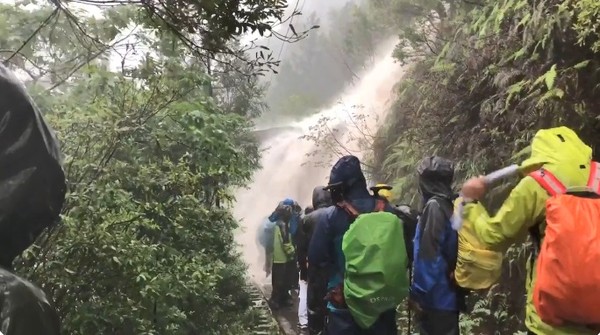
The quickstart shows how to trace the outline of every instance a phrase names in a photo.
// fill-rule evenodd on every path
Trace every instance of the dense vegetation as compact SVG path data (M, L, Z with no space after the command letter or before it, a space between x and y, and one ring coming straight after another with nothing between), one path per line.
M229 209L233 189L246 184L258 165L259 151L249 133L251 125L248 117L260 114L264 94L257 81L251 58L241 58L243 49L234 39L227 39L226 46L214 46L209 59L202 58L175 33L145 24L146 19L135 6L112 7L99 19L74 10L59 9L40 2L33 6L22 3L0 5L0 48L10 67L23 76L36 101L57 133L62 145L69 190L60 225L44 234L15 264L16 273L42 286L58 307L65 334L245 334L255 319L245 287L245 269L234 247L233 231L238 226ZM204 48L210 47L214 41L210 37ZM199 42L206 36L194 35Z
M485 173L521 159L535 130L560 124L574 127L594 149L600 149L600 124L598 84L600 77L600 2L593 0L369 0L350 2L326 16L306 15L295 21L292 34L272 33L284 41L302 40L279 65L278 51L251 44L252 52L237 39L246 31L269 32L282 20L286 1L202 1L191 4L183 0L168 8L161 2L79 0L75 2L121 6L107 7L100 18L85 15L57 0L47 4L27 1L0 5L0 56L21 75L61 140L69 186L62 224L44 234L15 264L16 272L42 286L57 304L66 334L244 334L255 320L244 285L244 268L232 246L236 222L228 209L234 187L245 185L259 164L259 149L250 135L251 120L267 111L267 101L275 115L303 116L330 102L372 61L377 45L394 35L400 36L395 58L412 63L408 73L397 87L395 103L383 127L370 139L374 148L368 171L377 180L392 182L401 200L416 205L415 162L434 152L457 161L457 183L468 176ZM466 334L513 334L523 330L524 268L528 243L511 249L500 286L471 296L472 312L463 318L462 325ZM485 201L494 208L511 185L503 185ZM257 76L278 68L268 91ZM401 306L401 328L406 330L407 312ZM303 32L322 25L307 36Z
M399 60L414 62L404 80L398 84L396 101L384 127L379 130L374 146L374 174L381 180L392 182L403 201L415 203L415 165L422 157L432 154L442 155L457 161L457 184L469 176L485 173L521 160L534 133L541 128L562 125L572 126L595 150L597 159L600 148L600 102L599 98L600 62L600 2L592 0L511 0L487 1L371 0L374 4L388 8L390 24L397 23L396 28L401 38L395 54ZM523 330L524 304L524 269L528 243L512 248L506 260L504 276L497 287L471 297L472 312L463 318L462 327L467 334L512 334ZM503 185L486 200L491 207L496 207L511 185Z

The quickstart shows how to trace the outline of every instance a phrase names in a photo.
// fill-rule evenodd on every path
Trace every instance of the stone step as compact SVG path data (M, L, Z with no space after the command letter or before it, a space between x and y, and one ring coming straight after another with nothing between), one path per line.
M252 300L252 310L259 310L259 316L257 325L251 331L251 335L281 335L281 333L278 325L261 290L253 284L248 284L246 288Z

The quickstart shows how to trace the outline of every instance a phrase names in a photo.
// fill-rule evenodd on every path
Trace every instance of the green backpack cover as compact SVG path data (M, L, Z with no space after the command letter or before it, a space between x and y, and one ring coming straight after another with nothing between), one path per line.
M345 258L344 297L347 305L354 319L361 328L366 329L371 327L382 313L398 306L409 293L408 258L406 253L402 221L395 214L383 211L386 203L378 198L375 212L360 214L346 202L341 205L355 219L343 237L342 244L342 250Z

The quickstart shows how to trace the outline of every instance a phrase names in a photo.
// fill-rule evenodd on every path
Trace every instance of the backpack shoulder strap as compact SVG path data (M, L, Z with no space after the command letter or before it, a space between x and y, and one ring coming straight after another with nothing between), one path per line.
M432 202L436 202L442 209L447 219L449 219L452 217L453 211L454 206L452 200L449 199L441 196L435 195L428 199L426 203L426 205ZM445 203L450 205L450 210L447 209L449 208L444 206L444 202Z
M542 168L531 173L528 175L531 177L543 188L552 196L566 193L567 189L562 182L561 182L549 171Z
M360 214L361 213L357 211L353 205L348 202L344 200L339 202L336 205L340 208L344 210L351 218L353 220L357 218Z
M600 194L600 163L592 161L590 167L590 174L587 185L591 190L598 194Z
M350 216L352 220L356 219L361 213L350 203L344 200L342 201L337 203L336 205L345 211ZM375 205L373 212L380 212L385 210L386 201L382 199L378 198L376 198Z
M528 175L531 177L545 190L552 196L566 193L567 189L562 182L561 182L549 171L542 168L531 173ZM529 234L531 235L533 244L532 256L530 258L531 265L532 267L539 253L541 245L541 239L540 226L541 222L538 222L529 228Z

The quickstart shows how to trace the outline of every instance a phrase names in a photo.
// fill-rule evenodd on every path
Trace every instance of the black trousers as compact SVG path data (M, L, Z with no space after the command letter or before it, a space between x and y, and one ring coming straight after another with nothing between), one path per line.
M270 300L274 303L279 304L284 304L289 301L290 297L289 292L289 280L287 268L287 263L273 263L271 276L272 282L272 291Z
M454 312L428 309L430 310L423 310L417 317L418 323L418 327L420 335L460 335L459 326L459 311Z
M327 303L324 298L327 294L327 288L328 276L326 270L322 268L318 269L309 268L308 273L307 302L308 312L308 326L310 335L315 335L321 333L325 328L327 313Z
M289 269L286 269L291 272L289 273L288 277L290 288L297 289L299 289L299 275L298 268L295 262L294 264L289 265Z

